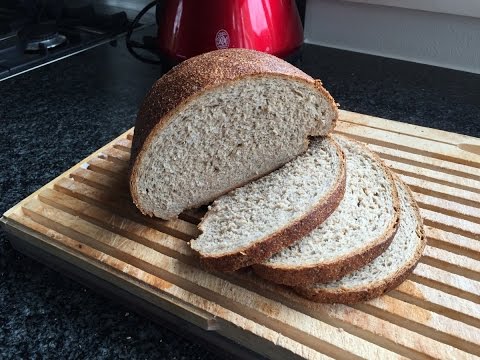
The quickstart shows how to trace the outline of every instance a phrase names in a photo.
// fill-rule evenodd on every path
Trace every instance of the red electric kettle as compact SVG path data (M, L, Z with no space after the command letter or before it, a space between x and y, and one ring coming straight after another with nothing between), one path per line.
M224 48L246 48L266 52L281 57L286 58L300 48L303 42L303 30L295 0L159 0L151 3L136 17L134 24L151 7L156 6L156 16L158 28L157 37L153 41L153 45L162 57L173 62L178 62L201 53ZM131 30L127 36L127 46L129 45Z

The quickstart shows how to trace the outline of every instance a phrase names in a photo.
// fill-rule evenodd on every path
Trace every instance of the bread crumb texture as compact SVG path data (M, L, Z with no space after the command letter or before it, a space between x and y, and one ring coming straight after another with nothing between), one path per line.
M330 217L316 229L299 241L281 251L265 262L265 265L273 267L300 267L330 262L355 252L375 242L387 232L396 216L395 201L392 182L385 167L361 144L336 135L335 140L339 143L345 155L346 161L346 188L344 196L338 207Z
M343 160L334 141L329 137L313 139L307 152L270 174L233 191L215 201L211 207L200 227L203 232L196 240L191 241L191 247L202 255L215 256L237 252L278 232L303 216L310 211L329 195L339 179Z

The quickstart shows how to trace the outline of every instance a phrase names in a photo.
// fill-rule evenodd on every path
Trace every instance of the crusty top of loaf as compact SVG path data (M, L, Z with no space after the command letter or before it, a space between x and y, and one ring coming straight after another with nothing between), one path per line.
M142 146L153 129L157 126L168 122L169 116L165 116L188 98L194 96L207 89L217 87L230 81L250 76L270 74L294 78L298 80L303 80L310 83L315 83L314 79L289 63L272 55L252 50L242 49L224 49L210 52L188 59L170 70L155 83L141 105L136 121L132 150L131 164L132 166ZM334 107L334 101L328 92L321 87L318 80L318 87L331 101Z

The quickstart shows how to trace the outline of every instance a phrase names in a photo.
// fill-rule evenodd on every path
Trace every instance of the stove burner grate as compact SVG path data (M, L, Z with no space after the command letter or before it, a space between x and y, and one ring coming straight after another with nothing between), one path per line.
M67 40L66 36L63 35L58 32L57 24L39 23L41 24L31 24L26 26L19 32L19 36L25 43L25 52L36 52L43 51L57 47L65 43Z

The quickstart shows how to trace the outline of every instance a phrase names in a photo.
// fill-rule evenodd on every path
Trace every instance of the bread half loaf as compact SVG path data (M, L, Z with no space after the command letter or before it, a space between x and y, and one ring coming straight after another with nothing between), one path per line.
M426 240L419 211L410 191L404 183L396 178L396 184L399 194L401 211L400 215L399 228L391 244L383 254L364 267L334 282L303 287L295 287L296 291L307 298L320 302L353 304L357 302L364 301L377 297L394 288L404 281L413 270L420 259L426 244Z
M190 242L192 249L198 253L204 266L210 269L226 271L233 271L263 261L307 234L325 220L335 209L343 196L345 185L345 159L338 145L329 137L313 139L309 148L306 152L274 172L229 193L214 201L198 228L203 232L197 239Z
M346 185L345 194L337 209L326 221L299 241L286 248L263 263L252 266L256 273L262 277L277 283L294 286L335 280L365 265L381 254L389 245L398 227L399 209L397 192L390 172L379 158L358 142L339 136L333 137L340 146L346 157Z
M174 218L184 210L206 204L235 188L241 186L274 170L306 151L309 136L326 135L334 128L338 113L334 100L319 82L283 60L264 53L243 49L225 49L204 54L185 61L171 70L156 82L143 102L136 120L131 159L130 189L133 200L142 213L166 219Z

